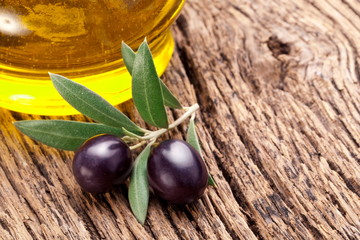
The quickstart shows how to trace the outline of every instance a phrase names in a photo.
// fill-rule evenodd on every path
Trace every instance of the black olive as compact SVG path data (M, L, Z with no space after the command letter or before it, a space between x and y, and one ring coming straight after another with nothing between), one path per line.
M111 135L98 135L86 141L78 150L75 155L73 163L73 173L79 185L86 191L93 193L100 193L109 191L114 184L118 184L124 181L129 175L133 165L133 161L129 147L118 137Z
M152 151L148 161L148 176L149 184L156 195L170 202L178 204L186 204L196 200L202 196L207 186L208 180L208 172L202 159L198 152L190 145L186 142L181 140L168 140L163 142Z

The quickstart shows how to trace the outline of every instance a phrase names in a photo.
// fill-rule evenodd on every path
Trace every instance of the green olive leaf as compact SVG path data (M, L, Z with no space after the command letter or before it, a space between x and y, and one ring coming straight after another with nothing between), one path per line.
M174 109L181 109L183 108L179 101L171 92L165 84L160 79L161 87L163 93L164 103L167 106Z
M140 115L147 123L160 128L168 128L168 121L167 114L165 109L162 90L161 90L159 78L157 74L151 53L146 40L145 40L139 48L138 52L135 57L132 72L132 95L134 103Z
M214 179L211 174L209 174L208 183L208 185L215 187L217 186L217 185Z
M189 124L187 134L187 142L196 149L199 153L201 157L203 157L202 154L201 147L197 136L196 129L195 121L194 117L192 117ZM216 183L212 176L209 173L208 184L208 185L216 187Z
M194 118L191 118L189 124L188 128L186 141L193 147L194 147L194 149L198 151L201 156L202 156L202 153L200 144L197 136L195 122Z
M159 78L161 88L163 93L164 103L167 106L174 109L182 109L182 106L179 101L171 92L161 79ZM129 73L132 74L134 61L135 59L136 54L126 43L122 42L122 56L126 67Z
M98 122L111 126L121 128L121 127L125 128L130 131L136 133L143 133L143 130L134 123L125 115L100 96L94 92L82 85L73 81L62 76L57 74L49 73L51 79L55 87L62 97L71 105L80 112Z
M134 168L133 168L129 186L129 191L128 196L131 209L137 220L142 224L144 224L146 218L148 206L149 198L149 187L147 173L147 165L148 159L150 152L152 143L150 143L140 154L136 159Z
M73 151L78 149L82 144L84 142L91 137L100 134L110 134L118 136L123 136L124 134L121 129L96 123L91 123L71 121L59 120L26 120L22 121L13 122L16 128L26 135L35 140L43 143L52 147L64 150L69 150Z
M130 46L129 46L124 42L122 42L121 51L122 57L125 65L127 69L130 74L131 75L132 75L133 65L135 59L136 53L132 50Z

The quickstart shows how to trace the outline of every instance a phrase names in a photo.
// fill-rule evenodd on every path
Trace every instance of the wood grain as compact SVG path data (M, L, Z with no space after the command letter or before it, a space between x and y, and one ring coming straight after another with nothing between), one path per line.
M56 150L35 142L17 132L12 124L14 120L43 118L0 109L0 239L138 239L360 239L360 67L360 2L353 0L279 1L251 0L189 0L173 29L177 47L170 65L163 79L182 101L189 105L197 101L201 106L197 124L206 162L218 185L217 189L209 187L203 197L195 203L184 207L171 205L153 196L150 200L149 215L144 227L139 225L129 210L126 185L106 194L95 196L82 192L75 183L71 171L71 160L74 153ZM136 121L140 122L131 102L119 106ZM182 126L167 137L183 138L186 126ZM69 116L64 119L88 120L81 116ZM174 110L171 114L174 119L182 113Z

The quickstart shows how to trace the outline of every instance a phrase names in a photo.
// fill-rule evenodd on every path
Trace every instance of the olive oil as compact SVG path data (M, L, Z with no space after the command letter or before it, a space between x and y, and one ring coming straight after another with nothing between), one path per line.
M49 78L48 72L57 73L80 83L93 90L113 104L117 104L131 98L131 78L125 69L120 50L122 40L133 48L137 48L146 36L153 54L156 66L159 74L163 73L171 57L174 47L174 43L169 28L183 5L184 0L70 0L66 1L46 0L1 0L0 5L0 106L13 110L27 113L49 115L61 115L77 113L61 97L56 91Z

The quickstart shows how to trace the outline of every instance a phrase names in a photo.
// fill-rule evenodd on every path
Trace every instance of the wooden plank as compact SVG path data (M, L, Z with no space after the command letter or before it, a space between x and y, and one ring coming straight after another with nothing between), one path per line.
M217 183L217 188L210 187L199 201L188 206L173 206L152 196L150 200L149 215L145 226L141 226L131 214L127 200L127 190L125 185L107 194L95 196L82 192L73 179L71 168L73 153L52 149L33 141L16 131L11 122L22 119L39 119L40 117L0 110L0 239L360 239L360 109L360 54L360 2L352 0L285 1L189 0L173 29L177 47L169 68L163 78L171 90L185 103L190 105L198 101L201 107L197 124L206 162ZM131 102L119 106L136 122L141 122ZM183 138L184 127L174 131L168 137ZM171 111L172 118L180 117L181 111ZM63 119L88 120L79 115Z

